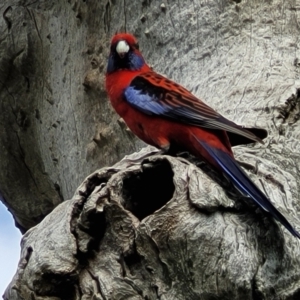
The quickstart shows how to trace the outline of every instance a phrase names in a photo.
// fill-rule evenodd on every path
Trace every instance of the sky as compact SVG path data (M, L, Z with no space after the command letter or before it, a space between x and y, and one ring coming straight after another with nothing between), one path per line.
M19 230L15 227L13 218L11 214L3 204L0 200L0 299L2 299L2 296L7 286L16 272L20 254L20 248L21 234Z

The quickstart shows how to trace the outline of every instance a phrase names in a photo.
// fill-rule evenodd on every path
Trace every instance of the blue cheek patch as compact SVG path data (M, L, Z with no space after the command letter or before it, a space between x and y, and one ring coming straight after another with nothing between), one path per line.
M111 72L115 71L114 60L112 56L110 54L108 61L107 69L107 73L111 73Z
M110 55L108 59L107 72L108 74L114 72L118 70L127 69L132 71L136 71L141 69L144 66L145 62L143 58L139 55L133 52L129 52L128 55L121 59L121 58L116 55Z
M135 53L131 52L130 54L129 52L129 63L130 65L129 69L134 70L138 70L142 68L145 63L144 58L139 55Z

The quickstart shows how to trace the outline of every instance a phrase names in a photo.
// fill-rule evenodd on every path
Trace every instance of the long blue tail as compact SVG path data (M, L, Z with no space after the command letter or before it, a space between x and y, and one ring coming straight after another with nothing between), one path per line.
M292 226L288 221L273 205L270 201L261 191L251 180L234 159L228 154L222 151L209 146L209 145L195 137L197 140L204 148L216 161L223 171L231 180L234 185L242 192L250 197L262 208L268 212L290 231L291 234L300 239L300 235Z

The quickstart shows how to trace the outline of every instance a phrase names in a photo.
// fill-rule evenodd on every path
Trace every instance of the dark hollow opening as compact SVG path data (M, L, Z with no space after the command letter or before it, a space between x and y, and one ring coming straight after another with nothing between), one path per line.
M88 216L88 220L89 224L88 228L82 228L80 225L79 227L81 230L87 233L91 236L91 239L88 245L88 253L90 254L94 252L91 250L98 250L100 243L104 236L106 231L107 225L105 214L105 210L104 212L93 213Z
M133 249L131 253L123 253L123 254L120 259L120 263L122 266L123 273L123 277L125 277L129 274L126 273L126 269L124 265L125 263L131 275L135 276L137 274L141 275L142 262L142 258L137 251L135 243L133 245Z
M73 233L77 239L81 239L78 236L79 231L85 232L90 236L90 240L88 244L88 251L84 253L77 249L76 257L81 265L88 265L88 259L94 257L94 250L98 250L100 243L104 236L106 231L107 224L105 215L105 211L101 212L97 212L93 211L86 214L83 223L77 222L86 202L85 200L82 204L78 205L77 209L74 210L74 214L73 218L75 223L73 225L74 228ZM79 191L79 194L86 199L91 195L95 188L108 181L109 177L100 177L96 174L89 178L84 191Z
M163 206L172 198L175 188L173 181L174 174L169 163L165 160L153 162L145 161L142 167L142 172L132 174L123 180L123 189L124 207L131 212L140 220L150 215Z
M76 292L76 288L79 284L78 282L78 278L77 274L62 274L44 273L42 277L44 277L42 281L36 284L35 288L37 293L43 296L56 297L60 299L70 300L75 298Z

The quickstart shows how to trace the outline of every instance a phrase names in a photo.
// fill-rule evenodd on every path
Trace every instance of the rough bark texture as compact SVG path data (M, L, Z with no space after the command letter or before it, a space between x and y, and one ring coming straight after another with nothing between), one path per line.
M251 172L253 180L265 191L276 205L299 230L299 192L300 188L299 151L300 147L299 106L300 70L299 29L300 7L296 0L188 1L167 2L153 1L0 1L0 108L2 112L0 122L0 196L14 215L18 227L24 231L35 225L64 199L74 199L60 205L36 227L26 233L22 246L22 256L17 273L6 295L6 299L78 299L141 299L202 299L299 299L299 242L263 214L243 205L237 210L232 202L237 196L219 175L212 173L213 180L208 177L209 169L200 170L192 165L173 158L151 155L145 163L144 152L113 167L99 171L88 177L72 198L73 193L84 177L96 169L109 165L141 147L142 143L133 137L109 106L103 87L103 80L110 36L117 31L126 29L138 36L143 55L156 70L181 83L228 118L240 124L267 128L269 135L264 144L235 148L235 155ZM231 191L228 199L224 190ZM161 182L169 188L162 188Z
M124 158L120 163L93 173L80 185L72 199L61 204L37 226L29 230L24 236L22 244L22 255L18 270L3 299L210 299L298 299L300 282L299 261L299 242L264 214L249 208L249 203L243 204L242 197L223 180L218 183L213 181L210 176L217 177L206 165L202 165L203 170L186 160L161 155L154 149L150 147ZM290 206L289 213L295 216L295 211ZM274 187L274 183L268 183L268 188ZM224 193L224 189L228 191L230 197Z
M111 33L106 30L110 23L107 19L112 12L115 16L114 29L120 28L116 18L124 14L123 3L113 5L108 1L94 1L93 3L81 1L5 1L1 6L0 29L1 33L0 46L0 95L1 101L0 140L1 150L0 171L0 190L5 203L13 214L19 227L24 231L36 224L59 203L70 198L81 181L90 173L101 166L110 165L120 159L127 153L134 152L141 143L126 131L126 127L118 118L108 103L103 83L109 41Z

